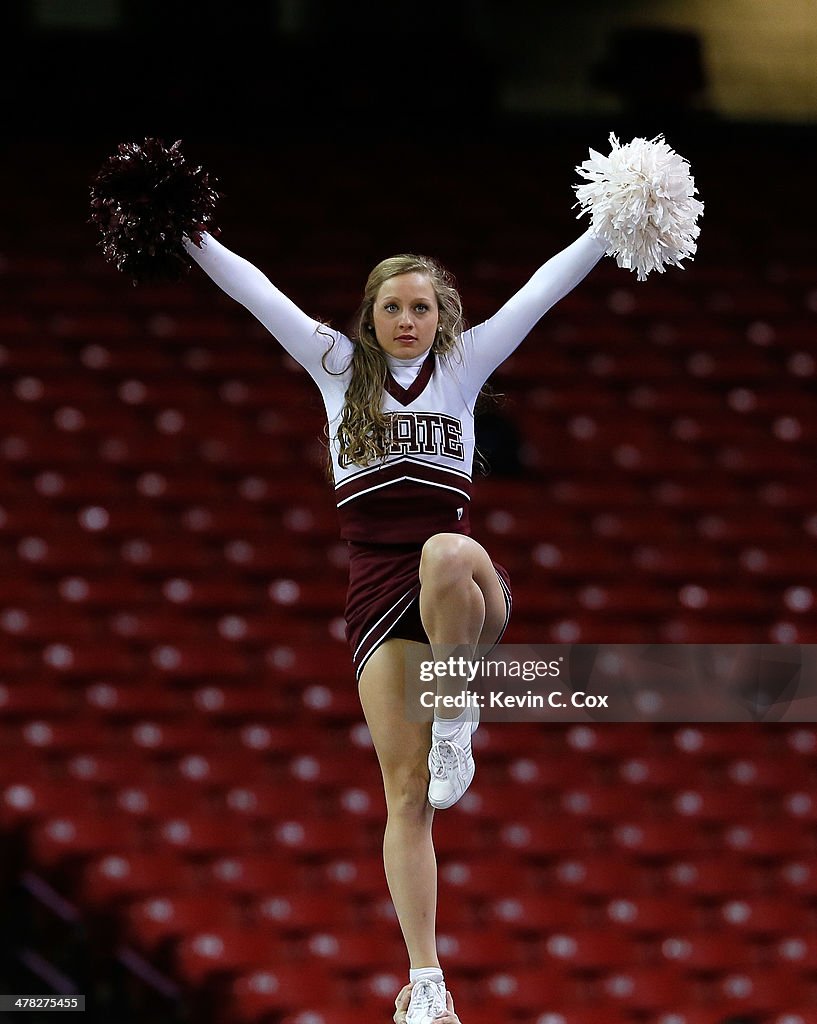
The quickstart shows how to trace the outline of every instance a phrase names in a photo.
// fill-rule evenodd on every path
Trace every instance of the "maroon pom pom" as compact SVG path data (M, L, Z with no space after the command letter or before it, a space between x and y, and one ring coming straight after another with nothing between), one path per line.
M91 222L97 225L101 233L100 245L107 260L114 263L119 270L132 276L134 284L152 280L180 280L192 264L183 244L184 235L198 245L204 231L217 236L219 230L212 222L215 206L220 195L215 189L216 179L211 179L202 168L191 166L182 154L180 140L167 147L161 139L147 138L141 143L121 143L117 152L103 163L91 186Z

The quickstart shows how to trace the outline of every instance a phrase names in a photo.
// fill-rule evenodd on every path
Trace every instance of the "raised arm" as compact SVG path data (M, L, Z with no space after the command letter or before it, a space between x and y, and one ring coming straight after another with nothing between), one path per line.
M517 347L546 312L583 280L605 252L606 243L588 231L540 267L523 287L505 303L497 313L488 320L466 332L463 336L465 368L469 383L478 390L490 375Z
M328 365L334 370L338 370L348 362L348 340L337 332L328 328L306 314L286 296L253 264L234 253L209 234L203 234L201 248L188 239L184 243L187 251L192 258L225 293L246 307L270 332L293 358L302 365L316 379L326 375L321 362L332 337L336 342Z

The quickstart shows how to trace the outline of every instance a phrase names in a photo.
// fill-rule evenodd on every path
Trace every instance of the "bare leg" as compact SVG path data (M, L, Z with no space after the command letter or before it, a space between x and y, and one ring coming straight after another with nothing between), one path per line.
M450 656L472 658L479 643L492 644L498 638L507 616L504 593L490 558L484 548L471 538L463 535L441 533L431 537L424 545L420 566L420 614L435 660L446 661ZM462 690L462 682L451 676L441 676L438 682L438 695L454 695ZM454 718L462 712L460 708L439 706L436 713L439 718Z
M432 839L433 809L427 801L429 777L427 758L430 741L430 722L407 722L404 697L405 650L408 640L388 640L376 650L364 668L359 685L360 698L381 768L387 805L387 819L383 847L386 878L407 948L412 968L439 966L436 947L437 864Z

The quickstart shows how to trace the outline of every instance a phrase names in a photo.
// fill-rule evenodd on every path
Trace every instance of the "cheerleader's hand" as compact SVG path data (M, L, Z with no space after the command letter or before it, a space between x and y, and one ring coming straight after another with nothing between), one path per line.
M410 996L412 985L408 983L398 994L395 1000L396 1009L393 1018L395 1024L406 1024L406 1015L410 1000Z
M406 1024L406 1015L410 1000L412 985L408 983L400 992L396 998L395 1003L396 1009L393 1019L396 1024ZM447 1010L443 1013L434 1019L441 1024L461 1024L460 1020L454 1011L453 999L450 992L446 992Z
M447 1010L442 1014L434 1018L436 1024L461 1024L460 1020L454 1011L453 999L450 992L446 990L446 996Z

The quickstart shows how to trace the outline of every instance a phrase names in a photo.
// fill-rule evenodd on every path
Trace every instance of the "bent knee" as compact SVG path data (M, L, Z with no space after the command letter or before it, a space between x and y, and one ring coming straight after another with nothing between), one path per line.
M429 576L445 580L464 575L471 576L471 565L468 556L470 543L467 537L457 534L442 533L433 535L423 545L420 564L420 581L428 580Z
M429 774L426 764L419 764L410 768L403 768L384 772L383 777L388 816L415 817L425 814L429 806L427 801Z

